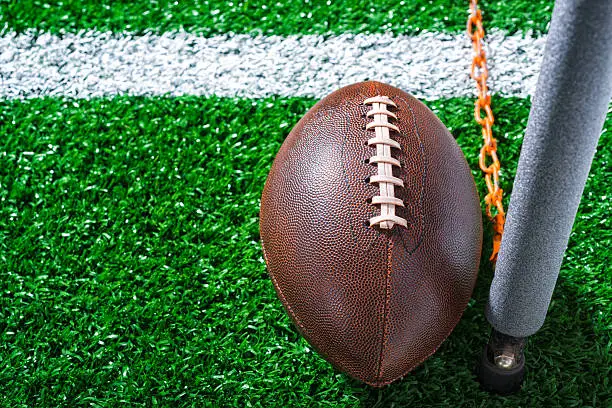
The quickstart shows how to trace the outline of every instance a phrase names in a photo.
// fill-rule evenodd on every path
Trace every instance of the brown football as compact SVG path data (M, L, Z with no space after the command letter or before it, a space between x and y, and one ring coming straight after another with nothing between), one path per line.
M265 260L278 296L301 333L314 348L337 368L370 385L383 386L403 376L433 353L456 325L469 300L477 277L482 237L481 211L473 178L463 154L452 136L438 118L423 104L402 90L377 82L364 82L342 88L317 103L297 124L285 140L272 166L262 195L260 229Z

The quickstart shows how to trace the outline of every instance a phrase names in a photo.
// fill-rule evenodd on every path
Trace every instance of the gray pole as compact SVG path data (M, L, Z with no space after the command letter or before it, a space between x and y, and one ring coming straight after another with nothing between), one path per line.
M612 0L557 0L554 9L542 66L523 144L508 212L508 216L487 308L487 319L497 331L515 337L526 337L532 335L542 326L561 265L563 257L612 94Z

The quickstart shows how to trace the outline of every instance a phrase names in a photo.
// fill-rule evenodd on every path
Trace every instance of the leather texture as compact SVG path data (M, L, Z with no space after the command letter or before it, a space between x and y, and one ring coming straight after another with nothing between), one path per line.
M321 100L301 119L285 140L271 168L261 199L260 231L266 264L276 290L284 306L301 333L314 348L337 368L372 386L383 386L403 376L435 351L456 325L470 298L477 276L482 240L481 210L473 178L463 154L448 130L426 106L404 91L381 83L371 81L344 87ZM369 226L368 219L380 214L380 207L369 202L379 191L377 184L368 184L368 178L377 173L377 166L366 163L376 150L366 144L373 132L364 128L372 120L364 115L372 108L363 104L365 99L379 95L388 96L398 106L391 109L398 117L390 121L399 127L401 133L393 132L390 137L400 143L401 150L393 148L393 157L400 161L402 167L394 167L393 175L402 179L405 187L395 188L395 196L403 200L405 207L396 207L396 214L409 222L407 227L397 225L388 230Z

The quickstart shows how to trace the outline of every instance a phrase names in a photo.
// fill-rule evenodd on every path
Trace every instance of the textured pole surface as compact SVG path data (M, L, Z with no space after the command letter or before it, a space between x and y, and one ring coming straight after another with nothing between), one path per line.
M612 0L558 0L555 5L542 65L525 135L508 212L508 217L487 307L487 319L497 331L516 337L526 337L536 332L543 324L560 268L571 230L612 94Z

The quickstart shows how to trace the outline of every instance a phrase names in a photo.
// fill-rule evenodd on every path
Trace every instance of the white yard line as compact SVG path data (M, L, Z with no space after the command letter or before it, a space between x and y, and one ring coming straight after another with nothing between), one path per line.
M258 98L272 95L321 97L342 86L367 79L376 79L401 88L423 99L433 99L474 95L474 85L468 75L471 53L470 43L464 34L426 33L416 36L345 34L337 36L272 36L224 35L206 38L186 33L135 35L86 31L61 36L31 32L19 35L7 33L0 38L0 98L59 96L82 98L118 95L210 95ZM509 36L495 31L487 34L492 91L501 95L525 97L533 92L546 39L523 34Z

